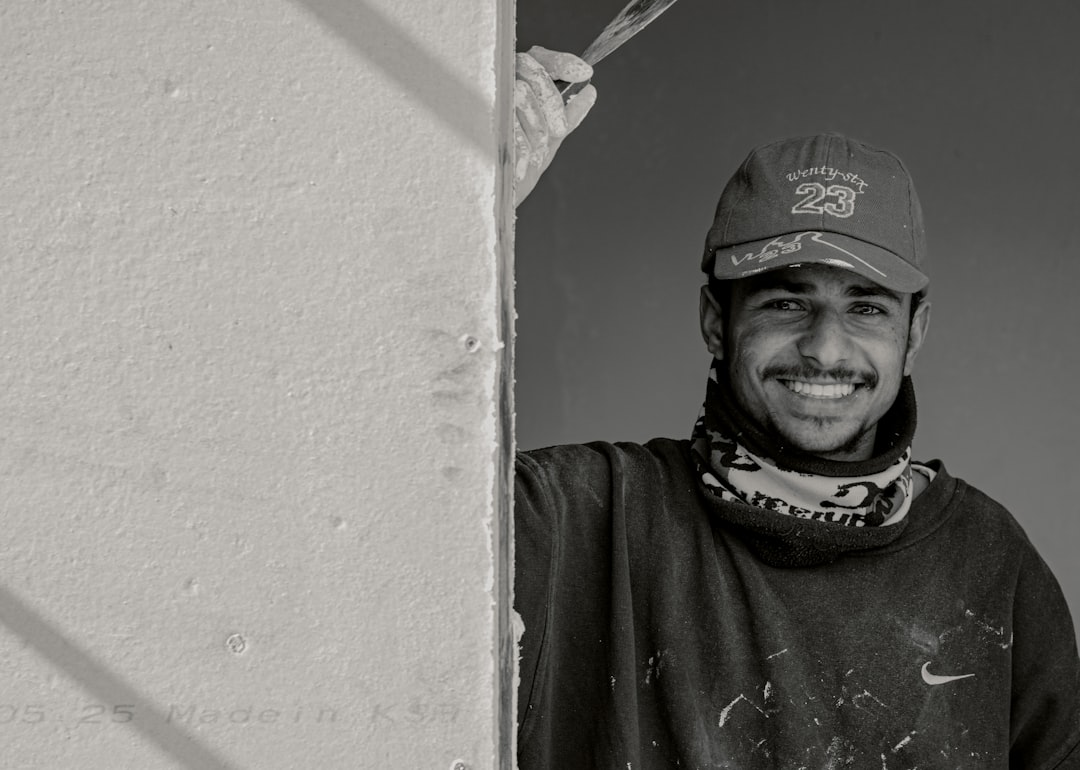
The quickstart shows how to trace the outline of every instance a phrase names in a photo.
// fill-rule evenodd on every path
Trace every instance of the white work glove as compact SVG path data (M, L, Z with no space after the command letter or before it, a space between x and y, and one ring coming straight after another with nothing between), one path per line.
M593 75L592 67L575 55L534 46L526 53L516 54L515 111L515 205L520 204L532 190L566 136L578 126L595 103L596 89L588 84L565 104L553 80L575 83L588 81Z

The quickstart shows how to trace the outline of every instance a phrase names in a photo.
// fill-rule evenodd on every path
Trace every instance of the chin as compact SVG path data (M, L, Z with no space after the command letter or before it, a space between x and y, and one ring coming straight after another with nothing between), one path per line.
M827 429L811 430L778 430L779 435L790 445L804 453L832 460L853 460L866 459L873 454L873 435L856 428L843 429L838 426L831 426Z

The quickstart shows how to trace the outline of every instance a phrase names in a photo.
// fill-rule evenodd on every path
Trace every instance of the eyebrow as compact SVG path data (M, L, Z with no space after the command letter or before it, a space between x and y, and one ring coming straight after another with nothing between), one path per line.
M889 299L894 301L898 304L902 304L903 298L899 293L876 284L870 284L868 285L854 285L848 288L846 294L851 297L861 298L868 297L877 297Z
M767 279L761 280L760 284L752 289L749 294L759 294L764 292L781 290L798 295L805 295L814 293L815 285L809 282L804 282L778 276L771 276ZM891 300L902 305L903 299L899 293L869 281L864 284L854 284L848 287L845 293L847 297L860 298L882 298Z

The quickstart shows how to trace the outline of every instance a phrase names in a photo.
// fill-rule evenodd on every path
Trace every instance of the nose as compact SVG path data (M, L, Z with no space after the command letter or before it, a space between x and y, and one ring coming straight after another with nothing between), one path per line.
M806 328L798 341L798 351L803 357L812 361L822 370L829 370L847 361L851 351L851 340L842 320L834 310L822 310L810 316Z

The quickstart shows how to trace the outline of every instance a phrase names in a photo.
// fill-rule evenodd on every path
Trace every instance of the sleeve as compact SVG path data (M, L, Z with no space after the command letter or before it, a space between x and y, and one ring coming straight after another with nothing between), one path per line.
M529 455L519 454L516 461L514 498L515 524L514 544L515 562L514 605L524 625L524 632L520 641L518 729L522 729L536 683L543 637L547 622L547 611L551 601L549 593L553 585L554 560L556 543L555 530L559 515L549 494L542 466Z
M552 682L547 681L545 662L557 654L562 662L561 680L574 680L572 670L578 663L566 663L567 659L587 665L583 652L568 647L568 638L595 638L593 625L603 623L607 582L603 577L609 561L612 467L611 444L561 446L518 454L515 473L515 572L514 605L525 627L520 644L518 717L519 743L524 742L536 720L529 717L544 712L548 702L567 693L554 694Z
M1078 657L1073 620L1059 584L1044 561L1031 549L1021 567L1015 599L1013 629L1012 684L1010 768L1080 769L1080 661Z

